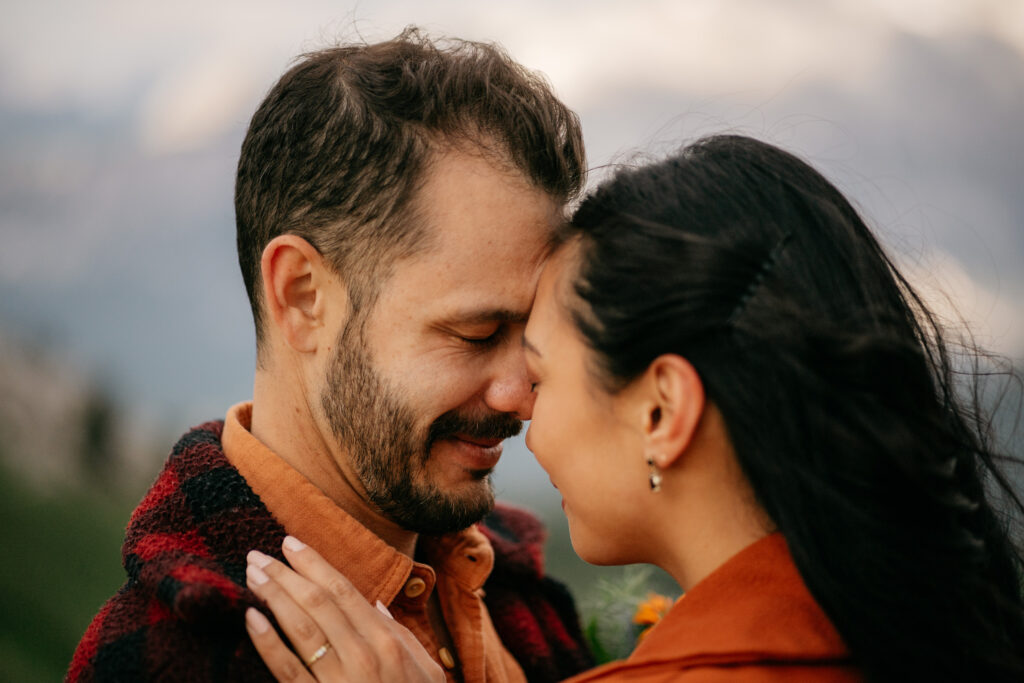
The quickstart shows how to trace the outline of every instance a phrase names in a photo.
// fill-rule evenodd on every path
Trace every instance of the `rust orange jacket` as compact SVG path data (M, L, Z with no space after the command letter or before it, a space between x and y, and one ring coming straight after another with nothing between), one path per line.
M862 681L838 632L807 589L792 560L784 537L776 532L747 547L693 587L647 635L628 659L611 663L570 679L571 683L612 682L649 683L675 681L710 683L786 682L797 683Z

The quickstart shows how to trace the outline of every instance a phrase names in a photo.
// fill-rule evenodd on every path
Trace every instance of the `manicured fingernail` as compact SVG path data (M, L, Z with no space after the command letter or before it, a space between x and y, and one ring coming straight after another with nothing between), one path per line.
M393 620L394 618L387 607L378 599L375 604L376 608L382 613L389 618Z
M250 607L246 612L245 617L248 627L254 632L258 634L264 633L272 626L264 615L254 608Z
M295 552L305 549L307 546L295 537L289 535L284 538L283 547L288 550Z
M267 582L269 578L261 568L253 564L248 565L246 572L247 577L254 585L261 585Z
M256 550L251 550L247 555L247 560L249 564L253 564L262 569L272 562L272 558Z

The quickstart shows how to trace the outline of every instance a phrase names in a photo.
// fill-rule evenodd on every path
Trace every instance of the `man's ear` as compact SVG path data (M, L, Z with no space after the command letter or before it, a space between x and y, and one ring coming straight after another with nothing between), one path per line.
M263 303L269 323L276 328L285 342L295 350L301 352L314 352L322 341L319 337L325 328L326 316L347 303L347 297L342 296L340 302L333 291L331 285L343 296L344 290L338 286L322 256L309 242L299 236L287 234L277 236L268 243L262 254L261 265Z
M645 372L643 378L643 429L648 456L653 458L658 466L663 468L671 465L685 452L696 434L705 406L705 393L699 374L689 361L679 355L665 354L654 360Z

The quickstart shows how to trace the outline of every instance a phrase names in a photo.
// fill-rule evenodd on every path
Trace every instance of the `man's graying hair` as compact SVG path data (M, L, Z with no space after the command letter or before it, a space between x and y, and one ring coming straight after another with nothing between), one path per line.
M312 244L344 278L354 311L371 307L378 287L392 263L423 249L429 236L416 216L415 199L433 154L446 147L463 146L488 152L560 202L577 196L584 182L585 164L581 130L577 116L558 100L542 76L527 71L496 45L449 39L434 42L412 27L388 42L333 47L307 54L276 83L254 115L241 149L235 195L238 257L256 325L258 348L263 336L260 291L260 260L267 243L280 234L296 234Z

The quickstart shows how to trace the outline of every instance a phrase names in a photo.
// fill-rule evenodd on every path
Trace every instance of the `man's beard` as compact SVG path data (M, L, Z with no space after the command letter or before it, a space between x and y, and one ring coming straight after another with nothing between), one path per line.
M370 500L386 516L404 528L418 533L436 535L461 530L477 522L493 509L494 493L488 470L472 473L479 481L460 495L444 492L427 480L431 447L436 441L458 435L484 439L506 438L519 434L522 422L507 413L494 413L481 417L465 416L453 410L439 416L423 434L417 434L415 416L411 408L398 399L374 369L361 334L352 330L359 328L358 322L350 321L341 337L336 354L330 365L321 403L336 439L348 452L350 461Z

